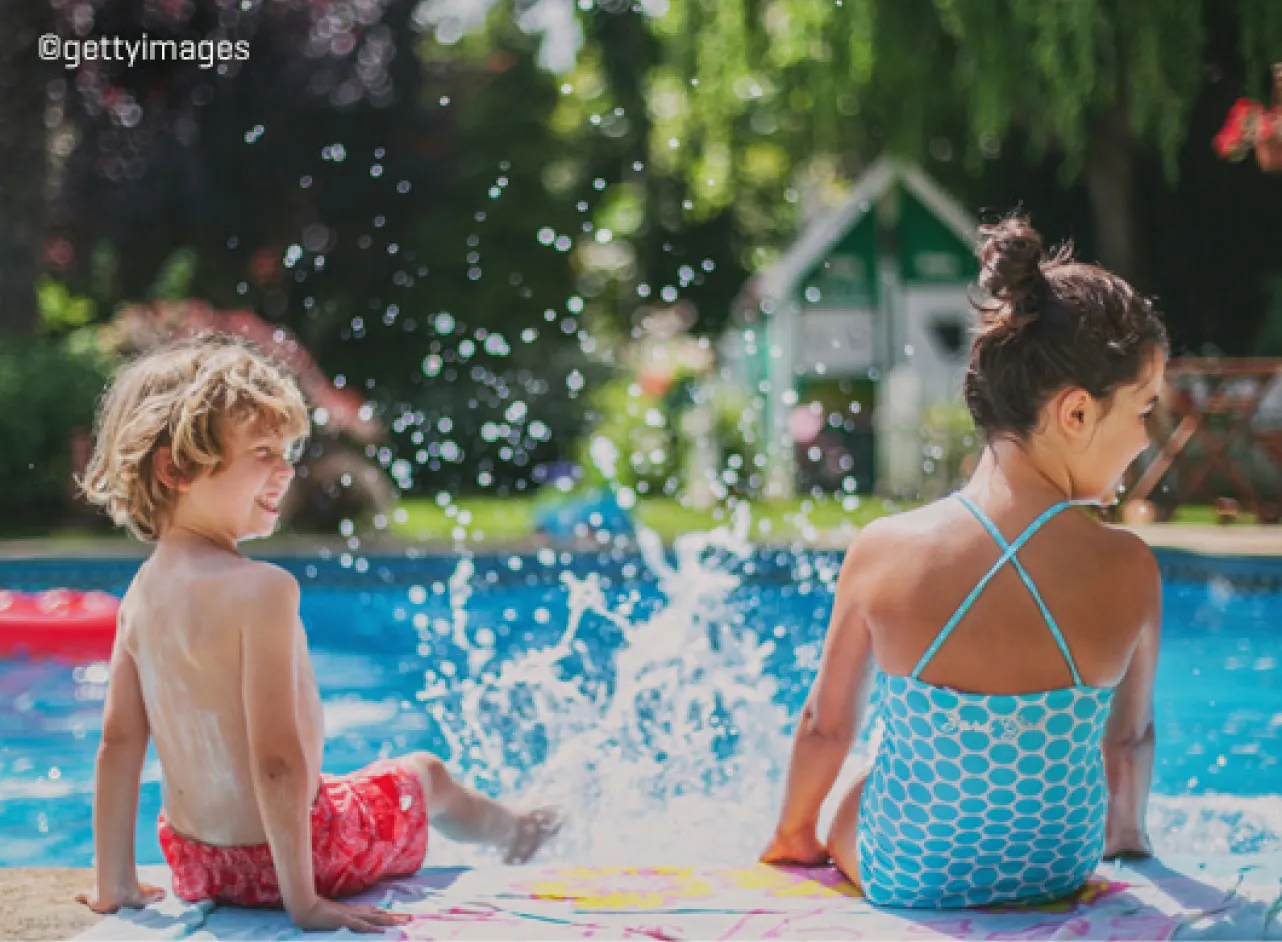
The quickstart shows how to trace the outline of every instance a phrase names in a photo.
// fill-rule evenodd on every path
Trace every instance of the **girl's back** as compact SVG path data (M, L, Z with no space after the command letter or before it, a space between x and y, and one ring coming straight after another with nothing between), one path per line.
M963 503L953 496L910 512L879 520L861 534L871 565L861 567L852 586L864 600L876 663L886 673L908 675L971 591L1002 556L1002 549ZM1082 509L1072 508L1057 514L1032 535L1017 556L1059 628L1086 685L1110 687L1120 682L1151 606L1156 577L1152 553L1134 533L1101 525ZM1008 695L1072 686L1072 675L1035 599L1013 565L1007 564L996 572L922 672L921 680L962 691ZM972 499L1008 541L1016 539L1051 502L1025 506L976 496Z

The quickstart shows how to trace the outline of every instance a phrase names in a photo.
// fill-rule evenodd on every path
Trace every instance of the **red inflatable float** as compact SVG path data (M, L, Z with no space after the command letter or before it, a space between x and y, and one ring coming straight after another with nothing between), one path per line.
M0 657L63 657L81 660L105 660L110 656L116 628L119 598L104 592L81 592L64 589L55 589L31 594L0 590Z

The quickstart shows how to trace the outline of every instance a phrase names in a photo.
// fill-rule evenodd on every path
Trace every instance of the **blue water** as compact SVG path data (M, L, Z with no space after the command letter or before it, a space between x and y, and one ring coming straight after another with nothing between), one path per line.
M840 559L833 553L755 552L745 558L714 552L701 568L664 582L639 555L562 555L479 556L471 574L452 557L283 560L304 584L302 611L326 708L326 771L345 772L384 756L426 748L490 793L562 800L577 816L553 854L568 859L672 858L678 834L681 860L696 862L740 858L765 844L779 800L792 723L813 678ZM1282 592L1258 589L1249 563L1225 564L1223 574L1188 574L1188 557L1166 557L1164 638L1156 695L1159 744L1151 821L1159 849L1196 853L1282 851L1282 669ZM100 732L106 665L0 660L0 866L90 866L93 759ZM137 563L84 560L0 563L0 585L24 590L63 585L122 592ZM603 614L587 612L568 648L545 655L564 633L571 612L565 574L598 574ZM152 755L144 771L137 844L140 863L161 862L154 825L159 806L159 769ZM468 859L464 851L434 838L431 863Z

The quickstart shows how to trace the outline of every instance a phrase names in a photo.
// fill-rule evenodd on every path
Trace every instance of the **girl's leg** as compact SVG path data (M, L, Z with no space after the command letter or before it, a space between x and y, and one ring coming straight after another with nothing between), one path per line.
M451 839L465 842L486 844L503 850L505 863L524 863L561 828L561 818L555 809L540 808L525 812L518 812L456 781L439 758L430 753L420 752L405 756L404 761L413 767L422 784L430 823Z
M859 867L857 837L861 799L867 779L866 772L856 779L839 803L830 828L827 844L829 853L834 863L854 885L862 890L859 878Z

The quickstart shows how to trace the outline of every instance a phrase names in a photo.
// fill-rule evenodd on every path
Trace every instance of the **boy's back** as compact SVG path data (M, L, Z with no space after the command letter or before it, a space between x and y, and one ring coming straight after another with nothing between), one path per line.
M267 564L237 557L198 541L164 541L140 570L121 604L122 641L136 664L148 719L162 767L164 812L172 827L180 834L213 845L263 844L267 837L255 796L245 711L242 632L248 606L261 605L264 592L290 576ZM323 713L301 626L295 625L297 663L296 716L309 778L319 787L323 741Z

